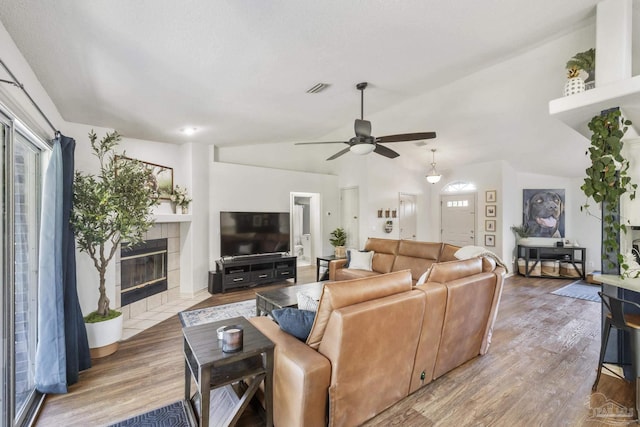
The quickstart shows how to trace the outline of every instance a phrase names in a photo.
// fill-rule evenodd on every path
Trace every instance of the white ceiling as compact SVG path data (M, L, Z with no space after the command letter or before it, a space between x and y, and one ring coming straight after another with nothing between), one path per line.
M533 162L530 154L547 157L546 144L557 149L557 139L574 140L568 145L575 158L575 142L583 138L547 116L545 109L549 96L535 86L547 79L548 69L539 75L541 82L529 78L533 70L511 69L509 77L525 76L522 94L511 94L498 101L488 92L482 105L469 108L455 91L456 81L473 82L478 71L491 84L491 71L483 72L580 28L593 26L596 0L451 0L357 0L286 0L186 1L164 0L48 0L30 1L0 0L0 19L66 121L118 129L126 137L174 143L192 142L229 146L320 140L346 132L344 140L352 136L350 128L360 111L356 82L371 82L365 94L365 118L372 118L374 135L437 130L438 163L445 166L502 158L520 169L553 174L581 172L581 164L573 170L566 153L550 162ZM420 161L430 162L430 152L409 142L392 145L404 156L419 156ZM291 147L321 159L343 147L337 146ZM575 46L555 64L559 78L557 97L561 95L565 61L583 46ZM319 81L332 85L319 95L304 92ZM183 136L178 129L188 126L199 128L193 137ZM527 123L528 116L545 122Z

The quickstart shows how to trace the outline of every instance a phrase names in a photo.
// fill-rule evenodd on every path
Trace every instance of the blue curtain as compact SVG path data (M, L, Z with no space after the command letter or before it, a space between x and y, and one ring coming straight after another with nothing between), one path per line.
M45 176L43 188L39 264L38 315L38 342L36 350L35 380L37 389L44 393L67 393L67 386L77 382L80 371L90 367L91 363L86 332L77 294L76 281L75 240L69 220L72 206L75 140L58 134L55 140L51 157Z

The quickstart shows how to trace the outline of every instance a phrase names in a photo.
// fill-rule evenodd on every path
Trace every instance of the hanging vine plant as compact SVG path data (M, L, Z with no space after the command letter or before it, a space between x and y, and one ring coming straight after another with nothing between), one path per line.
M622 195L628 192L631 200L635 198L637 185L631 182L631 178L628 174L629 162L622 154L623 143L622 139L632 122L622 118L619 110L615 109L592 118L588 125L592 133L591 138L591 145L586 153L590 158L592 165L586 169L586 176L581 188L587 198L591 197L596 202L608 206L603 211L602 221L603 225L603 248L602 258L609 268L615 268L616 264L609 256L614 256L623 271L629 268L620 252L618 237L621 232L626 233L628 228L620 221L619 202ZM588 211L589 206L586 202L580 209Z

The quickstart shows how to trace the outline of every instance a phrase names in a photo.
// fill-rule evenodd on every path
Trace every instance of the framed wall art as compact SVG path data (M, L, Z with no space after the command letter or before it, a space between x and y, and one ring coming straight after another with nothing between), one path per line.
M485 216L488 217L496 217L496 205L486 205L485 210Z
M485 192L485 201L488 203L495 203L497 200L497 191L495 190L489 190Z
M485 237L485 246L490 247L494 247L495 245L495 235L490 234L486 234Z
M151 184L158 193L158 199L169 200L173 190L173 168L136 159L134 159L122 156L117 156L117 160L136 160L152 171L153 181Z
M496 230L496 220L485 220L485 230L491 232L495 232Z
M565 237L565 217L564 213L565 197L565 189L523 189L523 224L527 226L530 231L530 237L538 237L561 238Z

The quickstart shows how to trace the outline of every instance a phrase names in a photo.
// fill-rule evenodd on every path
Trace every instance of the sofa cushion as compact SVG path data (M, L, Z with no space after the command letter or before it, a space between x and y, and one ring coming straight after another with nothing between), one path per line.
M393 267L394 261L398 252L398 246L399 242L398 240L374 238L368 238L365 244L364 251L373 251L374 255L372 261L372 270L382 274L391 272Z
M449 243L444 243L442 249L442 251L438 260L438 262L440 262L453 261L457 259L454 254L460 249L460 247L455 245L447 244Z
M317 350L323 337L326 326L333 310L354 304L379 298L411 290L412 286L411 276L409 271L398 272L358 279L329 283L324 286L322 294L311 332L307 340L307 344Z
M375 271L370 271L354 269L342 268L336 270L333 281L340 281L356 279L360 278L376 276L382 274Z
M428 268L419 278L416 283L416 286L420 286L424 284L427 280L431 271L431 268Z
M405 240L401 240L399 244L398 254L394 262L393 271L399 271L407 269L411 269L413 282L417 282L420 277L433 263L437 262L442 247L442 243L421 242Z
M368 271L372 271L372 259L375 252L369 251L365 252L355 251L350 251L349 269L359 269Z
M306 310L316 312L319 304L319 296L317 300L310 295L304 292L297 292L296 296L297 300L298 307L297 308L301 310Z
M279 325L282 330L290 334L303 341L307 339L312 328L315 316L315 312L306 310L302 310L294 308L287 307L280 309L274 309L271 313L273 317Z
M472 259L444 262L434 264L428 277L427 282L432 282L445 283L465 277L480 273L483 271L483 267L482 258L475 258L470 258Z

